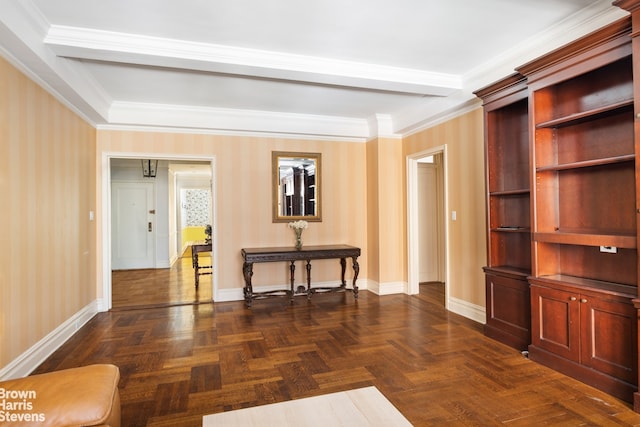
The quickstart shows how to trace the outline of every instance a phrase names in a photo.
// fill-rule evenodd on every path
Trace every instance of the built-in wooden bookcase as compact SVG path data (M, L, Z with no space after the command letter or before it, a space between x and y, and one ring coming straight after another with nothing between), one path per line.
M640 0L617 0L612 4L630 12L632 25L631 33L633 58L634 90L634 111L635 133L635 150L636 156L640 151ZM636 184L635 188L636 216L636 227L640 216L640 207L639 203L640 197L640 169L640 165L636 160ZM640 413L640 393L636 391L634 394L634 410ZM640 298L634 298L633 303L640 320ZM637 357L637 348L636 350L636 359ZM637 265L640 269L640 264Z
M484 269L486 285L486 313L485 334L520 350L525 350L530 342L530 301L527 277L531 272L531 242L528 104L526 81L521 75L515 74L474 93L483 100L485 127L485 145L487 204L487 265Z
M534 238L537 248L536 276L572 276L574 282L584 278L597 280L632 286L627 292L634 295L637 278L636 257L635 166L633 117L633 88L631 56L563 82L533 91L535 138L535 171L536 193L535 214L536 218Z
M532 172L532 270L531 277L532 343L529 349L530 357L631 402L638 381L637 316L632 300L637 297L638 269L636 191L636 155L634 131L634 93L630 19L624 19L549 54L518 69L527 79L529 90Z

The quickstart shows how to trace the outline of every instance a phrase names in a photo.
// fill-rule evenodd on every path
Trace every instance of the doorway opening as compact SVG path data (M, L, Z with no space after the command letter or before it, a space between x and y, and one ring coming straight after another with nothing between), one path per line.
M407 157L407 174L408 228L407 232L408 256L408 286L409 294L418 294L425 293L431 298L448 307L449 291L447 284L449 275L447 243L448 239L447 213L446 146L440 146Z
M211 240L211 253L200 254L200 266L211 264L210 275L200 276L197 287L190 251L191 241L202 241L207 237L205 230L209 225L215 231L215 158L191 158L159 157L156 178L142 177L141 157L103 154L103 161L103 295L103 306L105 310L177 305L212 302L217 289L216 246L215 232ZM155 160L159 155L152 155Z

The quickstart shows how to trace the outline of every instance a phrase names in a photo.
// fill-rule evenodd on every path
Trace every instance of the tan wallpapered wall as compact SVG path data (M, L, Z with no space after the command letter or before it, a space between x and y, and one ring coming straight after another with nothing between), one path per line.
M95 221L89 221L89 212L95 209L95 130L11 65L0 57L0 227L0 369L6 365L84 307L96 299L95 276Z
M406 281L406 156L432 147L448 144L449 209L458 211L458 221L450 223L451 296L484 306L484 287L481 267L485 262L482 114L480 109L402 140L380 138L367 143L104 130L97 131L4 60L0 60L0 191L2 202L0 244L0 370L84 307L102 296L102 174L103 152L110 155L143 153L164 156L202 156L216 158L216 220L219 231L219 289L234 289L242 286L240 247L292 245L293 234L284 223L271 223L271 150L322 152L323 222L311 224L304 234L305 244L345 243L362 247L361 278L378 283ZM256 265L254 277L255 286L286 283L288 276L287 265ZM335 280L335 267L330 260L314 263L314 280ZM95 221L89 221L89 211L95 212Z

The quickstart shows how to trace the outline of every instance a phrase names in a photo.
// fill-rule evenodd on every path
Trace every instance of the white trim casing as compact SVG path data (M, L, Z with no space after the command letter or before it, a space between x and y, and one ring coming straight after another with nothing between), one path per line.
M111 255L111 183L110 158L132 158L137 159L150 158L166 160L178 160L209 161L212 167L211 174L212 186L211 190L212 204L212 228L217 231L217 195L216 156L181 155L161 153L103 152L101 156L102 172L102 186L101 190L102 208L101 223L97 226L101 226L102 250L102 303L99 307L100 311L107 311L112 308ZM218 288L218 268L212 272L212 293L214 301L219 301ZM212 239L212 259L213 265L219 265L218 258L218 239Z
M407 178L407 261L408 280L407 293L411 295L419 293L419 254L418 239L414 238L410 238L410 236L417 236L419 212L418 211L418 180L417 176L418 172L418 160L422 158L440 153L444 154L442 163L444 182L444 208L443 217L448 218L449 205L448 198L448 167L447 144L436 147L407 156L406 160ZM449 247L449 221L444 221L445 243L445 308L449 309L450 273L449 258L450 260Z

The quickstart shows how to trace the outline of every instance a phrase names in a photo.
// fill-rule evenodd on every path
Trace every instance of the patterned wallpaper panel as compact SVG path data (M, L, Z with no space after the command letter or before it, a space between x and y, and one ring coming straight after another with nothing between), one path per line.
M189 227L206 226L210 221L210 211L211 191L208 189L184 189L184 198L182 202L185 212L185 219L184 226Z

